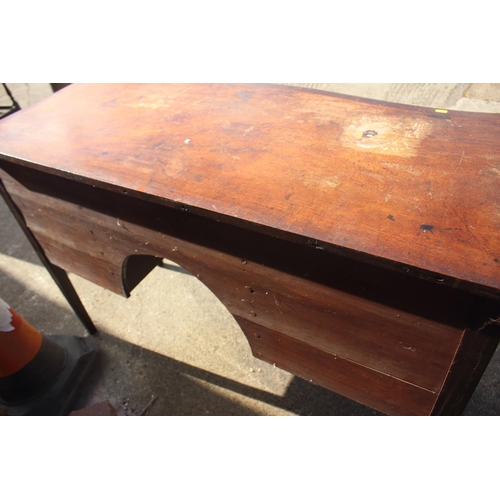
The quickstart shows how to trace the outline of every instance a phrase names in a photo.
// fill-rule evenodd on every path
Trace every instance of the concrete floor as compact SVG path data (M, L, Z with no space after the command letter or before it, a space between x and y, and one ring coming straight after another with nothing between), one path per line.
M150 415L380 415L371 409L323 389L254 358L243 334L227 310L204 285L176 265L165 261L165 265L154 270L134 291L129 299L122 298L74 275L69 276L99 331L95 337L100 350L99 357L92 374L83 387L74 410L108 399L121 415L137 415L156 396ZM0 296L38 329L47 334L70 334L82 336L87 334L40 262L2 200L0 202ZM294 84L377 99L451 109L500 113L500 84ZM500 353L498 350L465 411L465 415L500 415ZM32 104L52 93L49 84L8 84L22 108ZM0 104L7 103L0 88Z

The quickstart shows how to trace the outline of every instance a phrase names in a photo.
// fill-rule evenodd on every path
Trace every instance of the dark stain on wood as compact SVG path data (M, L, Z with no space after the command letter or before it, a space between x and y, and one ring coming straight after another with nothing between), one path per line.
M426 224L422 224L421 226L420 224L420 230L424 233L426 233L428 231L434 234L433 229L434 231L435 226Z

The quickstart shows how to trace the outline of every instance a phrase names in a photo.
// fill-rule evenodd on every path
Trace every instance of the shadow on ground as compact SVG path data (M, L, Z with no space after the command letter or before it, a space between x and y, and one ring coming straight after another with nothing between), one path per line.
M251 408L234 399L235 395L259 401L299 415L378 415L375 411L314 385L295 376L283 397L244 384L156 353L121 340L107 333L100 332L94 337L100 349L100 355L92 373L82 390L81 396L74 406L78 409L96 401L96 394L102 394L102 398L108 399L110 395L122 395L118 400L111 397L111 401L121 414L138 415L153 396L158 396L150 415L258 415ZM138 385L148 391L143 394L138 395L134 389Z

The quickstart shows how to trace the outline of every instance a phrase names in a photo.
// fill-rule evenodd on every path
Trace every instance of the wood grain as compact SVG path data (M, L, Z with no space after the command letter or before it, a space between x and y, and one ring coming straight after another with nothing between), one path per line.
M96 328L88 314L66 273L63 269L53 264L47 257L40 244L26 225L26 221L20 209L13 201L9 193L5 188L2 181L2 172L0 168L0 194L14 217L40 260L78 317L89 333L96 333Z
M363 366L353 363L346 359L320 350L312 346L247 321L241 318L237 318L250 343L253 355L314 383L320 385L368 406L390 415L428 415L431 411L437 395L434 393L389 376L381 372L370 370Z
M221 85L71 85L48 99L0 122L0 157L94 185L124 189L219 218L238 224L245 222L284 233L279 236L314 240L328 252L349 252L354 259L381 259L380 265L440 280L451 286L462 286L495 296L500 288L500 238L498 230L500 208L497 195L500 185L500 118L496 115L457 112L439 113L433 109L383 103L304 89L273 86Z

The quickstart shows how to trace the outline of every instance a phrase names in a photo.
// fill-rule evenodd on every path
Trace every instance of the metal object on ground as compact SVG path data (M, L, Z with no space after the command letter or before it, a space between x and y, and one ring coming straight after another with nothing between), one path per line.
M5 83L2 83L2 87L3 86L6 93L11 101L11 105L7 106L0 106L0 119L5 117L21 109L14 97Z

